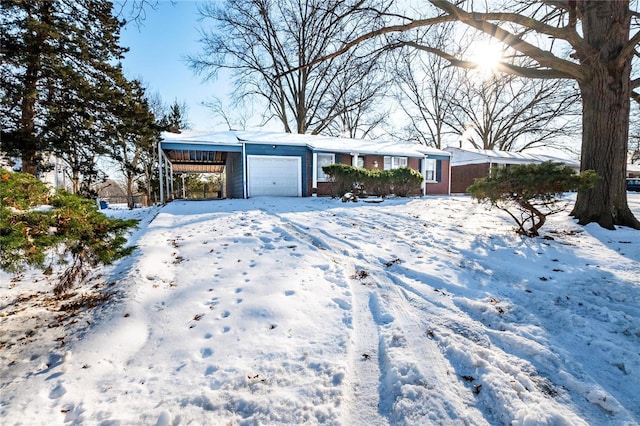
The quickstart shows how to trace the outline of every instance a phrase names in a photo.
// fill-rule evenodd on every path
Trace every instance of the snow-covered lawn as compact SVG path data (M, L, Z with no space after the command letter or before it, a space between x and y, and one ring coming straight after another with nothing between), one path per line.
M51 284L36 274L25 274L19 281L0 274L0 423L29 425L78 424L123 425L331 424L372 426L385 424L536 425L631 425L640 422L640 232L623 228L610 232L595 225L579 226L564 213L551 217L541 232L546 238L527 239L516 235L507 216L464 197L428 197L420 199L345 204L328 198L287 199L267 198L171 203L159 209L106 211L113 215L136 215L143 220L130 239L139 247L132 256L103 271L90 282L94 289L80 289L75 297L59 303L49 300ZM113 294L107 303L90 311L85 308L106 292ZM628 194L633 211L640 216L640 194Z

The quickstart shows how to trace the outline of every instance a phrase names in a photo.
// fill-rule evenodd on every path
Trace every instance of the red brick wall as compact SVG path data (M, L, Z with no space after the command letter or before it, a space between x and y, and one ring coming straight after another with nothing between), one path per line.
M407 165L408 167L418 171L422 171L420 169L420 159L416 158L408 158L407 163Z
M441 164L441 177L439 182L435 183L426 183L426 195L445 195L449 194L449 160L439 160Z
M434 183L427 183L426 191L428 195L444 195L448 194L449 188L448 178L449 178L449 160L441 160L441 177L440 182ZM364 167L367 169L375 169L374 162L377 162L377 169L384 170L384 156L370 155L360 157L364 159ZM320 196L326 196L331 195L329 182L318 182L316 194ZM308 194L312 194L312 183L311 154L308 157ZM413 169L420 171L420 159L416 158L408 158L408 166ZM343 153L339 162L343 164L352 165L352 156Z
M367 169L380 169L380 170L384 169L384 156L378 156L371 155L367 156L363 156L364 160L364 168ZM377 162L377 166L376 168L374 164Z

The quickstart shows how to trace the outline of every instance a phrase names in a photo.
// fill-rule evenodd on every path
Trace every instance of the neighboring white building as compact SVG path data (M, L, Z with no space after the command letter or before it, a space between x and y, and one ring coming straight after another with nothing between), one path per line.
M493 167L505 167L510 165L533 164L539 164L547 161L551 161L563 163L577 171L580 171L580 163L577 161L545 154L536 154L530 153L492 150L470 149L466 149L454 147L448 147L443 150L451 154L451 193L462 193L466 192L466 188L474 183L474 179L488 176Z

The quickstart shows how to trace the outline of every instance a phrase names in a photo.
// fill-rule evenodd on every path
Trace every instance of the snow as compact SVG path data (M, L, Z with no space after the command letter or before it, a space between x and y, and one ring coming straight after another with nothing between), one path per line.
M168 132L162 132L163 143L174 143L185 142L192 145L223 144L240 146L244 143L296 146L305 146L315 151L325 151L330 152L387 155L398 155L416 157L422 157L426 155L437 155L450 156L449 152L414 143L348 138L327 136L265 131L241 131L223 131L210 133L195 131L186 131L179 134Z
M98 424L102 425L279 424L378 425L390 424L529 425L638 424L640 420L640 245L639 232L622 227L612 232L594 225L580 226L564 213L550 217L539 239L517 236L507 216L464 196L388 199L380 203L345 203L329 198L254 198L246 200L178 201L149 209L105 210L109 215L142 219L129 240L138 247L132 256L97 272L90 285L65 302L51 300L52 283L33 271L17 278L0 274L0 423L4 425ZM74 302L109 292L110 300L92 310L68 307ZM640 215L640 194L628 194L634 214Z

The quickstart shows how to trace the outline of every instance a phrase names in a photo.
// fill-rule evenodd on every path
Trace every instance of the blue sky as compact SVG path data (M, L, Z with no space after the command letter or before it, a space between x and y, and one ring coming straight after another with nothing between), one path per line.
M200 25L196 1L159 1L156 10L146 7L146 17L140 26L130 22L121 33L121 44L130 49L122 63L127 77L142 80L150 93L158 92L165 103L171 104L176 100L180 103L185 102L188 107L188 117L193 130L226 130L202 103L211 100L215 97L225 98L231 90L230 82L223 81L205 81L190 70L185 57L190 54L197 54L201 49L198 30Z

